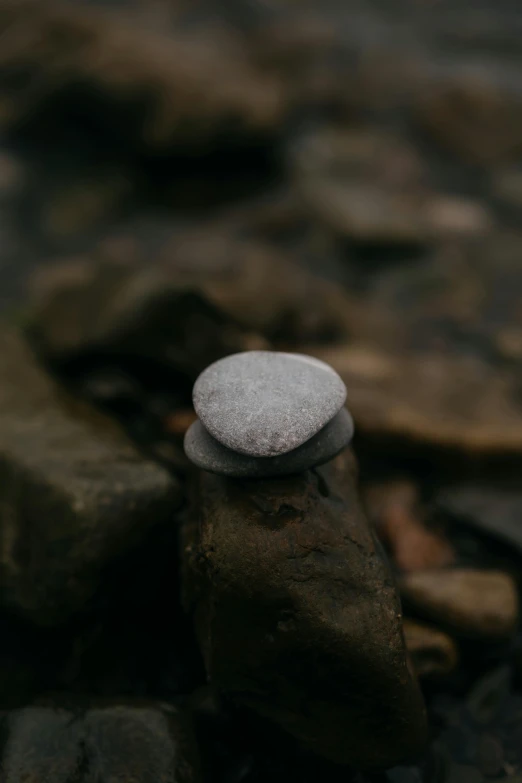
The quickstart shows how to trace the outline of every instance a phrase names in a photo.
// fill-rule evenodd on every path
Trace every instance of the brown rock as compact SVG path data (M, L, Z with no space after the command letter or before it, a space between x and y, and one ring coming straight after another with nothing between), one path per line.
M457 72L447 79L425 86L418 105L418 116L423 127L439 142L468 161L488 164L510 160L521 152L522 146L522 96L518 88L510 84L510 78L495 79L493 69L477 71Z
M122 783L158 783L162 781L176 783L194 783L201 779L194 740L182 714L173 707L155 703L87 704L63 700L58 703L35 705L4 714L0 720L4 739L0 761L3 783L18 783L23 780L38 783L63 783L74 780L80 783L96 780L105 783L118 780Z
M120 203L129 200L133 187L130 174L121 172L107 172L96 170L95 176L81 177L74 183L58 189L57 193L51 194L43 207L42 227L45 232L55 238L69 237L77 233L92 231L95 226L115 214Z
M492 221L484 206L469 200L437 194L425 184L422 164L416 152L403 141L384 134L377 134L369 128L355 130L339 127L322 130L297 144L294 156L294 167L298 184L304 200L315 217L336 234L359 243L417 245L445 236L480 235L488 232Z
M506 167L502 167L492 173L492 186L493 194L506 205L514 210L518 210L522 209L522 166L515 166L511 165Z
M84 605L100 585L104 572L113 559L140 542L153 527L169 520L182 499L180 487L163 469L142 457L117 427L109 420L73 403L59 393L34 360L27 347L15 334L4 334L1 339L0 398L0 573L2 604L38 624L48 625L63 621Z
M463 522L490 536L500 540L522 553L522 492L517 478L511 485L508 483L486 484L482 481L460 483L441 489L436 498L437 506L444 514Z
M406 645L414 669L418 677L423 678L448 675L455 670L458 662L458 649L456 643L450 636L435 628L406 619L403 626Z
M198 286L213 304L243 326L260 333L270 340L281 340L292 343L307 341L322 342L338 339L347 334L349 328L348 301L339 287L309 272L301 266L291 253L284 253L261 241L240 239L225 234L226 228L216 225L207 231L189 234L166 246L162 256L179 283L189 287Z
M0 29L4 42L0 56L0 70L12 72L23 67L28 86L37 77L39 85L38 97L30 89L0 90L3 123L9 125L25 121L44 104L68 90L78 91L78 85L88 85L90 95L99 95L100 101L89 105L88 113L95 111L98 122L121 134L119 139L150 148L165 148L178 141L193 146L207 143L221 132L253 135L274 131L281 121L284 109L284 98L279 81L265 75L250 62L248 54L237 37L215 26L197 33L177 30L160 19L155 20L140 13L117 12L82 4L71 4L57 0L42 3L37 0L25 0L15 3L4 0L0 3Z
M334 761L362 767L390 766L419 751L424 742L425 724L421 697L408 672L402 633L400 606L387 565L373 532L359 508L353 473L353 457L347 452L320 469L287 479L248 481L231 480L201 472L197 477L192 521L185 530L185 605L193 615L208 674L213 683L232 697L276 722L311 750Z
M7 200L19 192L23 183L25 173L22 165L18 158L5 150L0 150L0 200Z
M287 8L282 15L279 8L262 3L248 7L251 14L251 23L245 30L248 37L248 44L253 53L255 60L264 71L276 73L283 77L295 100L298 96L300 102L312 103L334 97L340 87L340 78L333 66L332 60L339 41L339 35L334 26L328 23L324 17L302 6L297 14L293 8ZM329 87L334 89L334 93L330 92Z
M197 416L193 409L180 409L167 416L164 422L165 429L169 434L180 437L183 437L191 425L197 418Z
M506 374L507 360L522 367L522 287L520 283L520 259L522 252L522 234L514 231L497 230L477 241L446 243L423 257L409 263L379 265L379 274L365 274L365 290L344 293L349 303L345 309L350 318L350 342L369 347L374 354L388 353L393 357L403 355L420 362L425 353L460 362L462 358L481 359L494 384L497 376ZM517 398L517 386L511 373L512 400Z
M518 619L518 597L516 587L512 578L503 572L459 568L448 570L436 570L412 573L403 577L400 583L402 595L418 612L427 618L438 621L454 629L456 633L478 637L504 637L514 633Z
M209 364L225 355L254 347L265 348L265 343L253 342L248 335L204 296L189 286L180 285L160 268L152 265L148 267L91 261L86 260L45 270L35 281L36 296L29 327L35 345L50 361L65 361L83 354L115 355L133 360L154 360L193 379Z
M239 239L230 235L228 226L204 225L198 231L172 232L170 226L164 234L151 230L145 240L133 235L107 240L86 257L50 266L37 275L33 281L34 303L29 321L34 338L42 352L52 360L62 360L84 353L122 354L161 361L193 378L218 358L236 351L268 348L266 340L284 341L286 345L323 341L346 336L348 330L347 299L338 287L300 268L293 258L259 241Z
M405 571L423 570L451 565L455 559L455 553L450 543L437 533L426 528L424 524L417 489L414 484L406 481L398 481L371 485L366 490L365 497L371 517L376 523L379 536L388 546L398 567Z
M522 407L514 395L514 378L503 369L496 370L477 359L422 352L408 354L386 351L363 345L351 345L324 349L303 349L332 365L343 379L348 389L347 403L359 431L372 436L391 437L486 457L505 456L519 458L522 453Z

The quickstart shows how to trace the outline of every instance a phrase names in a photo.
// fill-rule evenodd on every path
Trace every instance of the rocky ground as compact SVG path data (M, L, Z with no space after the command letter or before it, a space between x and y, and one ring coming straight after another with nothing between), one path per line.
M0 619L0 783L182 782L471 783L522 779L522 643L519 608L522 559L522 127L522 13L516 0L470 3L463 0L354 0L317 4L287 0L147 0L0 0ZM181 443L193 419L191 385L204 367L228 353L258 348L302 351L328 361L344 379L356 427L355 448L320 469L292 479L229 482L190 470ZM427 742L419 685L427 708Z

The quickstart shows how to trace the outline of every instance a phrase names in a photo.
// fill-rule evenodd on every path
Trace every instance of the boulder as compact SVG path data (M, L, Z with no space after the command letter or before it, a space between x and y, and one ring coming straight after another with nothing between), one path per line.
M157 783L162 780L171 783L195 783L200 780L199 766L190 727L182 713L170 706L155 702L121 703L84 703L63 698L58 702L49 700L2 715L0 722L3 740L0 755L0 768L4 783L16 783L21 780L42 781L46 783L65 783L73 780L84 783L94 780L105 783L117 780L122 783Z
M353 456L347 452L323 467L286 479L240 481L200 472L196 480L192 518L184 532L184 603L193 616L209 678L215 686L285 729L313 751L335 762L370 768L390 766L422 749L426 731L422 698L407 666L400 605L386 560L373 531L359 507L355 485Z
M26 344L15 333L3 333L0 343L2 359L0 370L0 563L1 605L38 624L51 625L64 621L83 606L95 593L112 561L141 542L151 529L171 519L183 499L179 483L162 468L141 456L123 433L110 420L71 400L55 386L35 360Z

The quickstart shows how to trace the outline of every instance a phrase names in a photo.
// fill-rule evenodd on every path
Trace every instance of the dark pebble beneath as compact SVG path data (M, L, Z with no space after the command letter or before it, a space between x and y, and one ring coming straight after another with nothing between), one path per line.
M264 478L294 474L329 461L339 454L349 443L353 435L353 419L344 407L320 432L305 443L291 452L277 457L257 458L237 453L221 444L207 432L199 420L193 423L186 434L184 443L186 453L190 460L199 467L210 472L236 478Z

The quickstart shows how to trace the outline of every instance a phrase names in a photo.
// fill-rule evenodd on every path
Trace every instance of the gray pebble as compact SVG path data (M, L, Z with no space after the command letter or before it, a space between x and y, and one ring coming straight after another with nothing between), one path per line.
M194 407L206 430L223 445L239 453L255 457L273 457L293 451L319 432L343 406L346 399L346 387L336 372L328 365L314 358L303 355L268 351L252 351L232 355L214 363L201 374L195 384L193 395Z
M274 457L254 457L243 455L229 449L221 444L207 432L199 420L193 423L186 434L184 445L188 458L199 467L210 472L238 478L265 478L298 473L331 460L347 446L353 436L353 421L348 411L344 408L315 436L290 453Z

